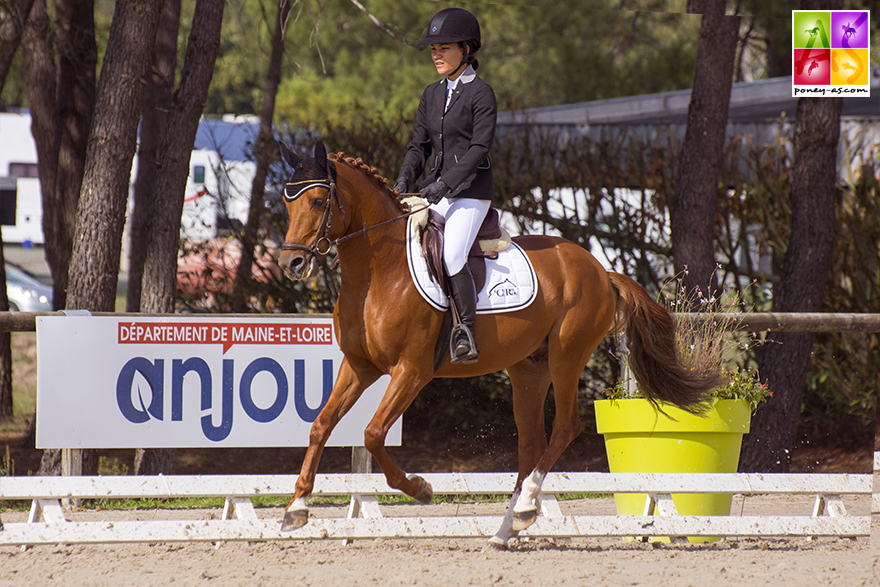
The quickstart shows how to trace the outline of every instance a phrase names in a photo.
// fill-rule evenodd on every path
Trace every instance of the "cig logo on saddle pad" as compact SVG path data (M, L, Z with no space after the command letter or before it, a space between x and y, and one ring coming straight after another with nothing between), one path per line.
M490 288L488 292L488 297L491 299L497 299L518 298L519 294L519 288L508 279L504 279L504 280Z

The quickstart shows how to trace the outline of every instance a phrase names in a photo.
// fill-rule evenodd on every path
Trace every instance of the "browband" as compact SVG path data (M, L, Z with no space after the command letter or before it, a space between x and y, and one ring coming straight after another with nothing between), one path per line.
M306 180L298 182L286 183L284 191L284 197L287 202L292 202L301 196L305 192L317 187L321 187L329 190L330 188L329 180L325 179L323 180Z
M290 182L286 183L284 191L284 197L287 202L293 202L305 192L316 187L321 187L330 190L335 183L337 175L336 167L333 161L327 161L327 169L329 177L322 179L307 179L296 182Z

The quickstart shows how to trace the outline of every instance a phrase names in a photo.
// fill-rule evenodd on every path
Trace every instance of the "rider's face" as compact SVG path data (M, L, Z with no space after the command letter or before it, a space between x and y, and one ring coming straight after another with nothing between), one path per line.
M463 58L463 51L461 47L458 43L446 43L442 44L431 44L431 56L437 70L438 74L446 76L452 74L460 64ZM455 79L462 73L463 69L459 69L455 74L451 75L451 79Z

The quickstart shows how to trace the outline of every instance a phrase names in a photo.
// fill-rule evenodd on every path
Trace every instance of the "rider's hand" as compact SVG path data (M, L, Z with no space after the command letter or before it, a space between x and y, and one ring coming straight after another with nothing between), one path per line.
M408 187L406 179L403 177L399 177L396 181L392 189L393 191L397 191L399 194L408 193Z
M425 187L421 192L421 196L431 204L435 204L448 194L450 190L449 186L442 180L439 180Z

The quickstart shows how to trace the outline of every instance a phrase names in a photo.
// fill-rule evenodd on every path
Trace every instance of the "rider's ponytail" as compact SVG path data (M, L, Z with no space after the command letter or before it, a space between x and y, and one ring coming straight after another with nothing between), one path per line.
M464 53L463 62L471 66L476 71L479 67L479 61L476 59L475 54L479 48L472 43L463 41L459 43Z

